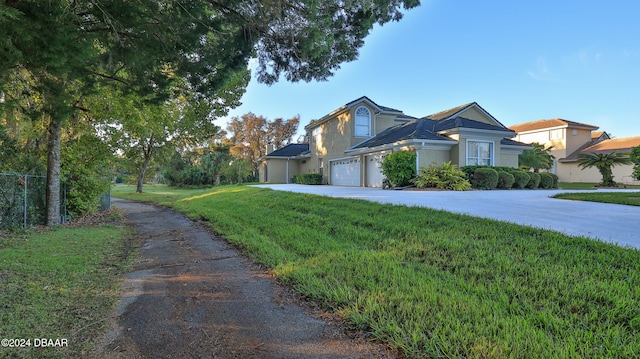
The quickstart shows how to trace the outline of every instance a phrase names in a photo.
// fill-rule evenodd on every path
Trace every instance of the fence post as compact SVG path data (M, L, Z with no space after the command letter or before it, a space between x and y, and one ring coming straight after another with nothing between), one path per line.
M23 208L23 228L27 228L27 196L28 180L28 176L26 173L24 176L24 189Z

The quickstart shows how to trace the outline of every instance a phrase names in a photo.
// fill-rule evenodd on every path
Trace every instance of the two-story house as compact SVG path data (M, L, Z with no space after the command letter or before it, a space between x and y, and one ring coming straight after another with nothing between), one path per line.
M578 162L578 155L584 153L609 153L614 152L625 153L630 152L631 148L640 145L640 137L619 138L613 139L604 131L599 131L597 126L556 118L557 119L539 120L515 125L508 127L517 133L516 140L525 143L538 143L552 148L549 152L555 157L554 165L549 171L556 174L561 182L579 182L596 183L601 181L601 176L597 169L593 168L581 169ZM626 184L632 184L637 183L631 175L633 170L631 165L625 165L612 167L615 181Z
M414 151L416 155L416 168L425 167L433 163L451 162L459 166L482 164L486 165L518 167L518 154L530 146L510 139L517 134L503 125L475 102L467 104L420 118L409 116L394 108L379 105L366 97L361 97L308 124L305 128L308 143L290 145L271 151L263 158L260 168L260 180L265 182L282 183L290 182L293 175L300 173L322 173L325 183L334 185L380 187L384 178L380 165L385 155L398 151Z

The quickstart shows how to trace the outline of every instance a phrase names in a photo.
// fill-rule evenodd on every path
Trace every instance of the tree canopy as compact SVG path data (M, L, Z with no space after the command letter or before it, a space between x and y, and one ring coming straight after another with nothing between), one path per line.
M613 180L612 167L631 163L629 157L625 154L614 152L610 153L583 153L578 155L578 162L581 169L595 167L600 173L602 177L601 185L606 186L615 186L616 182Z
M231 80L247 71L248 62L252 57L258 60L256 75L259 81L269 84L276 82L283 76L290 81L327 80L344 62L356 59L365 38L375 23L381 24L402 18L402 10L420 5L418 0L326 1L223 1L208 0L172 1L139 0L87 1L56 0L40 1L18 0L0 2L0 92L3 111L18 103L23 94L9 91L16 80L16 73L22 73L30 85L30 97L37 103L31 115L40 117L47 127L47 225L59 224L60 151L62 130L68 121L79 112L91 113L92 109L84 106L84 98L111 86L123 92L137 95L145 103L162 104L180 94L188 91L194 99L206 99L227 108L233 105L223 103ZM243 94L235 90L235 101Z
M532 149L528 150L524 150L518 157L519 167L528 170L533 169L534 172L539 172L540 169L544 169L547 170L553 168L554 159L555 157L548 152L553 149L553 146L545 147L543 144L535 143L531 143Z

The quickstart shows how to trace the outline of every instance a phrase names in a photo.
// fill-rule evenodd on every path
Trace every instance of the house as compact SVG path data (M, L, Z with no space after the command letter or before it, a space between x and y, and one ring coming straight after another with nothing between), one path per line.
M625 153L630 152L631 148L640 145L640 137L620 138L613 139L606 131L598 131L597 126L556 118L557 119L539 120L515 125L508 127L517 133L516 140L525 143L537 142L547 147L553 146L549 152L555 157L554 165L549 171L556 174L561 182L580 182L597 183L603 179L596 168L580 169L577 155L585 153L609 153L614 152ZM612 168L615 181L626 184L638 184L631 175L633 171L633 165L621 165Z
M516 133L506 127L475 102L470 103L420 118L409 116L397 109L380 105L365 96L348 103L317 120L311 121L305 128L308 143L290 145L267 153L261 160L260 181L277 183L290 182L293 175L300 173L322 173L324 183L347 186L381 187L384 177L381 170L381 163L385 155L398 151L414 151L416 155L416 168L425 167L433 163L451 162L459 166L482 164L494 166L518 167L518 156L529 145L512 140Z

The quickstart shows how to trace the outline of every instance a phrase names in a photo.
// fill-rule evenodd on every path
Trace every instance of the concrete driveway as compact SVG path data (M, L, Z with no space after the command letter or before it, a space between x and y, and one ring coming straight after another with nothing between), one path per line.
M255 186L277 190L344 198L352 198L399 205L418 206L488 218L541 228L556 230L571 235L588 237L640 249L640 206L631 206L556 199L549 197L559 193L577 191L565 190L502 190L457 192L453 191L408 191L384 190L373 188L330 186L317 186L290 184L268 184ZM615 190L619 191L634 191L632 190ZM601 192L606 190L596 190Z

